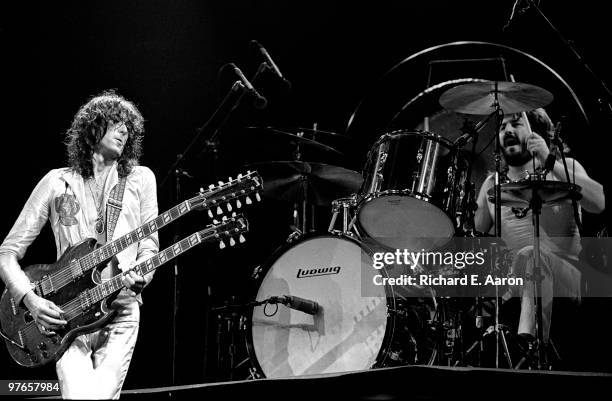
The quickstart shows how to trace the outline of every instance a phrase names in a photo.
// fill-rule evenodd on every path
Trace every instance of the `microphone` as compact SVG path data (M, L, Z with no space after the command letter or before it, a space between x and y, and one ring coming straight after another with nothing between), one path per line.
M278 297L274 296L268 299L268 303L274 304L279 303L286 305L288 308L303 312L310 315L314 315L318 313L319 308L319 304L317 302L309 300L294 296L289 296L286 295Z
M465 146L473 136L471 133L465 133L455 140L454 144L459 148Z
M455 140L454 144L459 148L464 146L476 135L478 131L472 122L466 119L464 119L463 125L460 130L464 133Z
M267 99L260 94L254 87L239 68L233 63L227 64L231 67L239 78L245 88L255 99L254 104L257 109L264 109L267 105Z
M260 52L263 56L266 61L265 63L268 67L272 69L275 74L281 79L288 89L291 89L291 83L285 78L276 64L275 64L270 55L267 51L260 43L255 40L252 40L251 43L258 47Z

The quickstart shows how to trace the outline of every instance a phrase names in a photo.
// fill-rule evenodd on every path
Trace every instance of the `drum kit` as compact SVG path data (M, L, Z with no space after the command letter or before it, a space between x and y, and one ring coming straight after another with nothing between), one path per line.
M480 123L454 142L433 132L413 130L400 130L384 133L370 148L362 174L339 166L302 160L302 149L309 146L335 155L339 151L317 139L323 137L347 138L335 133L313 129L282 130L274 128L253 128L290 141L296 145L293 160L250 164L265 178L264 196L294 203L293 234L258 270L258 290L253 302L248 303L241 328L246 339L252 377L282 377L362 370L380 367L415 364L435 364L451 366L480 366L482 358L470 358L475 349L485 352L482 346L493 331L496 335L495 354L501 348L509 368L516 367L509 355L511 350L499 320L499 299L467 298L455 302L437 294L436 289L428 286L409 288L374 284L374 274L391 275L386 269L372 269L375 251L399 249L435 250L444 247L456 236L486 237L491 235L474 230L475 201L471 179L472 160L466 160L461 148L471 141L476 144ZM438 100L445 109L459 113L495 117L500 125L504 114L521 113L550 104L553 94L537 86L514 82L473 82L448 89ZM542 206L572 197L580 188L557 181L546 181L545 175L533 175L527 180L502 184L500 179L489 194L496 205L530 206L536 219ZM313 232L314 205L330 207L332 215L327 233ZM482 323L482 311L489 306L494 325L487 329ZM499 140L497 140L496 159L497 174L500 170ZM474 316L477 322L468 328L466 316ZM539 236L539 226L534 224L534 242ZM498 354L493 367L502 367ZM496 220L496 237L501 237Z

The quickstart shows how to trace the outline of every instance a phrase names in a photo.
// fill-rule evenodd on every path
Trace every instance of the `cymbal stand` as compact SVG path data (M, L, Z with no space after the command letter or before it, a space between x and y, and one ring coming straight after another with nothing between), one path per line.
M484 120L475 125L467 119L464 120L464 124L461 130L464 134L460 139L455 142L458 147L462 147L471 137L472 141L472 147L470 160L467 169L467 173L464 186L464 193L461 204L459 222L459 226L462 232L473 232L475 225L474 221L475 215L475 211L477 207L474 200L475 196L475 189L474 184L471 180L473 167L476 157L476 148L479 137L479 133L482 129L495 114L493 112Z
M546 358L543 324L542 295L542 281L544 277L541 273L540 242L540 216L543 202L538 192L538 187L534 186L532 190L532 196L530 202L530 206L532 213L532 219L534 239L533 254L534 261L533 268L532 277L534 281L534 298L536 310L535 323L536 327L537 365L538 370L548 369L548 362Z
M470 354L477 350L482 354L485 348L484 343L485 338L491 334L495 334L495 367L500 368L500 350L503 349L503 356L508 369L514 368L509 349L507 336L511 336L513 334L504 332L504 326L500 322L501 313L499 308L500 302L499 286L495 284L495 299L494 320L494 324L488 327L478 340L475 341L465 353L464 359ZM499 272L505 265L501 262L502 258L499 249L499 244L495 243L491 243L489 247L490 259L490 263L489 272ZM477 328L483 328L482 306L483 308L481 297L477 296L476 311L477 315L475 324ZM478 363L482 363L482 358L481 356Z
M309 209L308 200L310 178L306 175L301 175L302 193L301 201L294 202L293 210L292 223L290 226L293 231L289 237L290 240L296 237L298 237L309 232L315 231L314 222L315 224L315 209L314 205L311 205L310 210L310 230L308 227L308 222L309 218L308 213ZM296 147L293 153L293 160L299 162L302 158L301 146L299 140L296 144ZM303 136L303 132L299 132L297 136Z
M494 187L494 228L496 237L500 239L502 235L501 226L501 146L499 135L499 131L504 117L504 113L500 106L498 95L498 81L495 80L493 93L494 99L492 106L494 110L489 116L486 121L494 116L496 121L495 132L495 145L494 152L495 164ZM500 318L499 303L500 299L498 286L496 284L495 289L495 320L493 328L488 328L482 336L483 338L477 340L466 352L466 356L470 353L479 345L483 348L482 340L485 336L493 332L495 335L495 367L499 369L500 363L500 345L502 345L504 350L504 355L509 368L513 368L505 334L501 329ZM494 263L494 258L491 262Z

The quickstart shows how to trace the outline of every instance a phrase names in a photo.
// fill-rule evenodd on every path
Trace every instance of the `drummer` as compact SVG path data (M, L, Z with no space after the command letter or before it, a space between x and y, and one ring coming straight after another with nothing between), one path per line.
M551 319L553 297L567 297L579 300L581 296L581 272L576 268L581 247L579 230L575 220L571 199L543 206L540 221L541 255L543 325L544 340L548 341ZM554 130L553 123L543 108L539 108L522 114L505 115L499 131L501 149L505 163L505 174L510 181L518 181L526 178L528 174L546 166L549 171L545 180L566 181L566 173L559 154L555 157L548 148ZM513 274L522 277L529 276L533 267L533 230L531 212L522 215L518 209L501 204L501 224L502 238L515 254L512 264ZM602 213L605 207L605 199L602 185L590 178L582 165L574 159L567 157L566 161L570 176L581 189L582 197L578 204L578 216L582 208L591 213ZM530 342L534 341L536 333L534 292L532 282L525 279L525 285L517 289L514 295L521 297L521 308L517 334ZM476 229L485 232L493 232L495 209L487 193L494 185L494 176L490 175L482 185L477 199L478 207L475 218ZM528 122L523 121L526 114Z

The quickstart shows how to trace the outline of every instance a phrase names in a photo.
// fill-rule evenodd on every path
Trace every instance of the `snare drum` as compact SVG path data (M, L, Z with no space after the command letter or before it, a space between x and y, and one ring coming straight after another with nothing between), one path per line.
M260 301L274 296L291 295L317 302L320 310L313 316L278 304L254 307L247 332L247 346L253 364L260 374L266 377L284 377L361 370L387 365L394 361L401 363L413 363L418 360L416 356L417 346L397 334L402 331L396 325L398 319L397 307L392 288L384 285L375 285L372 278L377 274L384 274L384 270L373 270L371 250L354 238L343 234L330 234L306 236L278 251L267 266L267 272L260 285L256 299ZM415 323L412 327L419 327L421 323ZM414 314L402 313L408 317ZM407 336L412 339L418 336ZM404 349L398 349L400 344Z
M444 245L454 234L456 225L454 221L459 195L461 175L455 144L440 136L429 132L400 130L383 135L373 146L369 153L363 174L364 181L359 193L358 222L363 231L377 242L390 248L431 249Z

